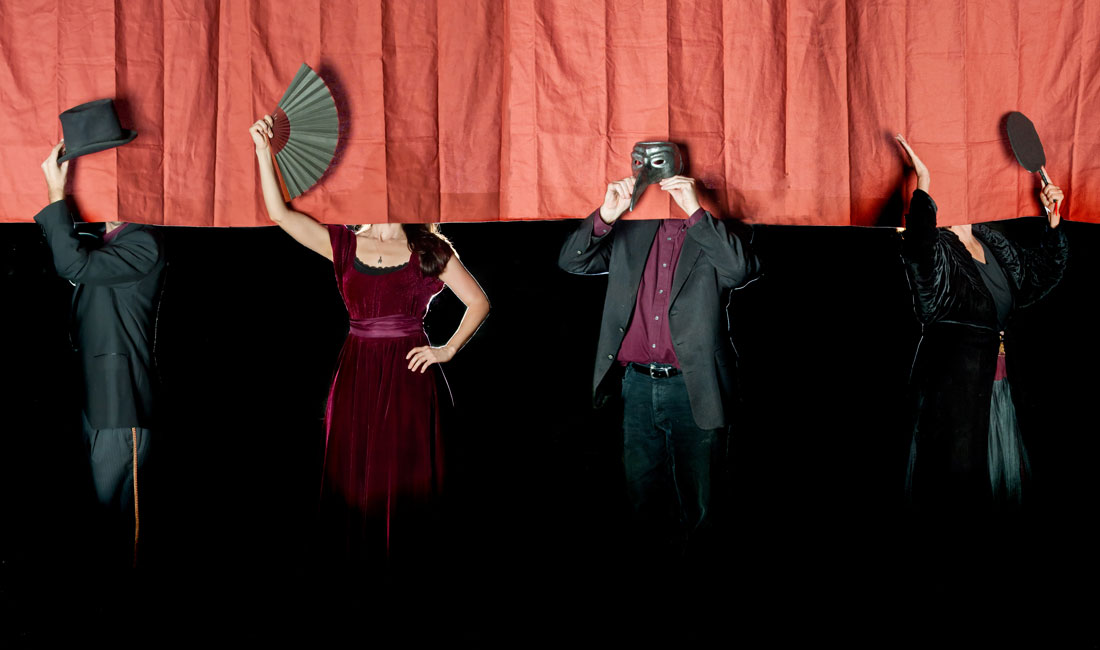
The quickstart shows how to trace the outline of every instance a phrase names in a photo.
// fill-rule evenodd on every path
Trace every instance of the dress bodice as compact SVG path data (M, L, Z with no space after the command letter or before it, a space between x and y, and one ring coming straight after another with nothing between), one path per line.
M413 252L408 263L391 271L380 273L368 273L356 268L355 261L356 239L354 234L341 225L329 225L328 229L333 252L334 268L338 286L352 321L396 315L414 316L423 319L432 298L444 287L444 283L435 277L425 276L421 271L417 253Z

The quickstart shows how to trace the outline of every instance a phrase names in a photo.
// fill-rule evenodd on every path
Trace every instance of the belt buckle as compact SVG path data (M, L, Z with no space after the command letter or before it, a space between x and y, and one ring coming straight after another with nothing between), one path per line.
M670 368L658 367L652 364L651 364L649 368L651 378L670 378Z

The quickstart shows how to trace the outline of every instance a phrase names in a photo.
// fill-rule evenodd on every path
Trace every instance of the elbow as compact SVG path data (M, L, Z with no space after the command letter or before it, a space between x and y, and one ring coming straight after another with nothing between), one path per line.
M69 264L63 267L55 266L55 269L59 277L70 282L77 284L81 284L83 281L83 275L84 266L80 264Z
M575 255L571 255L567 254L567 250L563 249L559 255L557 264L560 269L567 272L573 273L576 271L572 268L575 266Z

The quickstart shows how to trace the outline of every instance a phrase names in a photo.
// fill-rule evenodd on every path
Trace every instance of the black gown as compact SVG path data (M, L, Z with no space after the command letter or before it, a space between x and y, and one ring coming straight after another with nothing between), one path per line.
M997 305L973 257L953 232L936 227L936 204L927 193L917 190L913 194L903 240L903 258L914 299L914 309L923 329L910 376L914 402L913 437L906 491L914 505L924 510L971 512L990 510L994 504L994 483L991 477L990 428L999 356L1002 349L1012 351L1012 312L1028 307L1046 296L1061 280L1069 253L1063 230L1046 226L1038 246L1030 248L1015 245L1002 234L978 223L972 227L973 234L989 251L1007 279L1013 305L1002 328L998 318ZM1002 366L1011 373L1011 354L1001 357ZM1001 400L1012 398L1002 389Z

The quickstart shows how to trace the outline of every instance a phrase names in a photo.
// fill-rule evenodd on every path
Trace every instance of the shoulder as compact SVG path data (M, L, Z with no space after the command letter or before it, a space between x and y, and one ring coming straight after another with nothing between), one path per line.
M356 235L344 225L323 224L328 233L330 244L335 256L340 257L345 251L354 250L354 246Z
M355 236L348 228L347 226L336 224L323 224L327 231L331 241L345 241Z
M118 248L141 249L151 252L159 253L163 245L162 235L158 227L142 224L128 223L120 233L110 241L109 245Z

